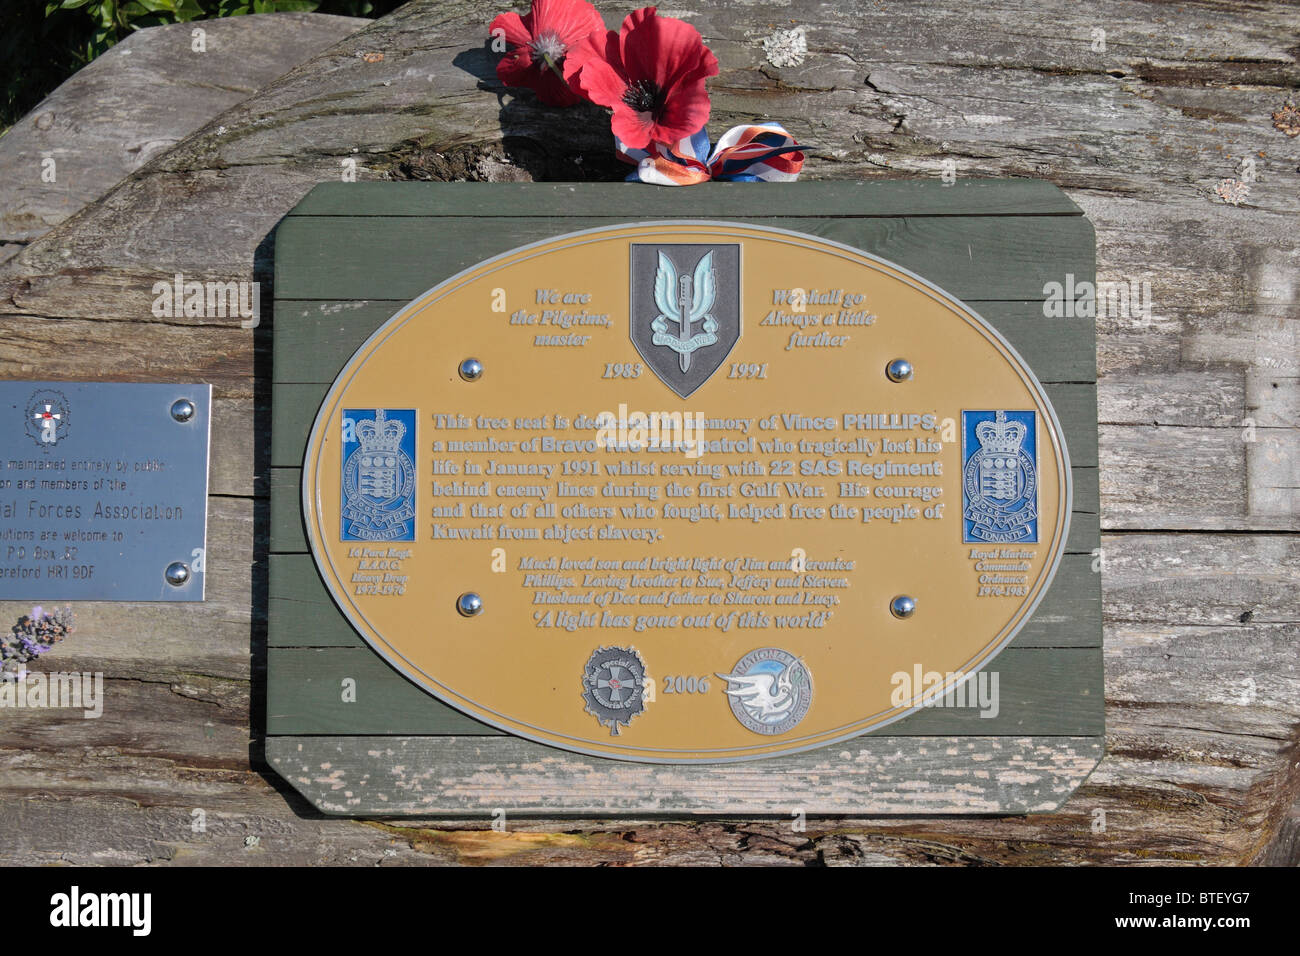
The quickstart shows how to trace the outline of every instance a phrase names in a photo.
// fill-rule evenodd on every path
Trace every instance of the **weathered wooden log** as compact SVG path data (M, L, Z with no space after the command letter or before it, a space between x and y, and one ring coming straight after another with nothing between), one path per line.
M311 14L287 14L276 16L259 15L147 28L131 34L56 89L0 139L0 169L5 170L6 189L0 202L0 247L8 246L10 255L95 200L151 158L162 153L221 112L366 24L363 19Z
M1300 15L1292 5L1028 3L859 5L694 3L688 15L723 63L712 88L714 132L746 119L777 119L815 148L804 175L816 178L937 176L951 159L958 176L1041 176L1066 189L1096 226L1101 277L1150 284L1149 310L1114 310L1098 317L1101 509L1108 757L1060 813L1027 817L809 820L807 832L792 832L789 821L638 822L515 820L503 834L471 821L392 825L317 818L266 769L260 753L269 451L267 393L271 314L251 332L232 319L157 319L150 310L152 283L172 275L269 281L276 223L318 181L337 180L353 159L359 179L604 179L620 175L599 110L553 111L499 86L484 39L493 3L415 2L328 50L212 121L0 267L0 375L114 380L201 379L215 384L210 599L202 608L85 604L80 628L43 666L106 672L110 701L98 722L55 713L0 714L0 825L11 861L786 863L1295 863L1300 693L1297 535L1300 456L1295 264L1300 144L1272 121L1300 81L1294 46ZM206 810L207 832L193 832L191 810Z

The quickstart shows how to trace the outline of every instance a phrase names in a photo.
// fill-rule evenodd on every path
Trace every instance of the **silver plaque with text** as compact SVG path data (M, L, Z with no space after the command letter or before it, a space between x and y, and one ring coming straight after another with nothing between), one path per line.
M206 384L102 383L35 381L0 381L0 600L203 601L204 594L211 386Z

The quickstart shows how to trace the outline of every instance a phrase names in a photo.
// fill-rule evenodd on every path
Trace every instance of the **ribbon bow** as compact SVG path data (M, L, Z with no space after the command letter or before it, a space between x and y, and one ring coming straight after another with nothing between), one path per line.
M803 149L778 122L736 126L726 132L711 150L706 130L702 130L673 144L651 143L649 149L631 149L616 138L616 150L621 159L637 165L637 169L627 177L628 181L670 186L691 185L707 181L772 182L796 180L804 163Z

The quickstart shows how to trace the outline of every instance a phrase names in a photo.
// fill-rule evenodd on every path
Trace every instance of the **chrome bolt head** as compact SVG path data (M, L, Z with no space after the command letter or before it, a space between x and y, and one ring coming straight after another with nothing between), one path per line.
M901 358L896 358L889 363L886 368L886 374L890 381L897 383L905 382L912 379L914 370L911 364L908 360Z
M461 378L468 382L477 381L481 376L483 372L483 366L481 362L474 358L466 358L460 363L458 371Z
M165 568L164 576L167 583L175 587L180 587L187 583L191 576L190 568L185 564L181 562L173 562Z
M174 420L183 423L190 421L196 413L196 407L192 401L183 398L175 401L170 408L170 412Z
M897 618L902 619L906 619L912 616L916 607L916 603L914 599L907 595L900 595L893 598L890 604L890 611Z
M481 598L477 593L471 592L466 592L457 598L457 610L463 617L472 617L481 613L483 609L483 602Z

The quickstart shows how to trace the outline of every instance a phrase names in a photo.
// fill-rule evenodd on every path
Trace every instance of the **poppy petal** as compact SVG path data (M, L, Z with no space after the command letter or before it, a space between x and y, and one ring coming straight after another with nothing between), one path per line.
M611 129L615 136L630 148L643 149L649 146L652 141L653 121L648 113L637 112L620 101L615 107L611 122Z
M658 17L654 6L633 12L625 19L621 36L621 52L626 73L633 80L651 80L661 89L666 90L703 67L707 69L711 65L716 75L716 58L708 51L698 30L679 19Z
M528 50L524 48L517 52L505 55L498 63L496 68L497 76L506 87L528 87L532 85L537 74L537 69Z
M579 102L583 99L570 88L562 77L546 66L538 63L534 80L528 84L535 92L539 101L544 104L554 106L569 106Z
M679 86L666 101L655 122L653 133L654 139L664 142L675 142L706 126L710 115L710 100L706 91L703 77L693 84Z
M719 64L713 53L705 46L702 57L695 63L691 64L684 63L683 67L676 76L669 78L666 88L671 96L673 88L682 85L687 85L719 75Z
M571 84L576 83L586 97L595 103L612 109L621 103L628 84L624 74L618 50L619 45L618 34L608 30L604 35L592 34L586 38L566 57L565 74Z
M626 74L632 81L654 79L657 52L654 48L654 28L653 23L656 18L656 7L647 7L632 12L624 19L619 32L619 54Z
M527 48L532 38L532 33L519 14L512 12L507 12L498 15L492 22L490 26L490 34L494 36L501 35L509 44Z
M604 31L604 22L594 7L583 0L532 0L532 35L537 36L550 32L555 33L567 47L571 47L594 30Z

